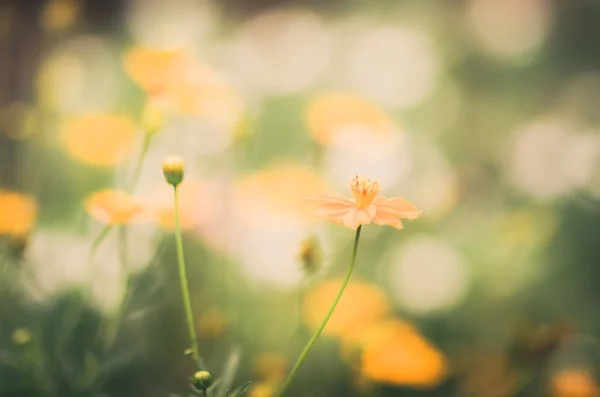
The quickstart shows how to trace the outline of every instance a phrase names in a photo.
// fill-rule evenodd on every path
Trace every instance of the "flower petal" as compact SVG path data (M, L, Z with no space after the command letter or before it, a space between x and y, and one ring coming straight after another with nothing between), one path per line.
M358 228L358 226L371 223L376 214L376 208L374 205L370 205L365 208L356 207L351 209L342 217L343 225L349 228L354 230Z
M323 206L327 206L350 205L354 205L354 203L351 199L341 196L320 196L316 197L302 197L303 200L307 202L320 207Z
M373 222L379 225L385 225L393 227L399 230L403 229L403 225L400 219L396 216L380 216L378 215L373 218Z
M418 209L406 199L397 197L393 198L381 197L377 197L374 201L374 203L377 208L377 216L386 217L393 214L399 218L406 218L410 220L417 218L423 211Z

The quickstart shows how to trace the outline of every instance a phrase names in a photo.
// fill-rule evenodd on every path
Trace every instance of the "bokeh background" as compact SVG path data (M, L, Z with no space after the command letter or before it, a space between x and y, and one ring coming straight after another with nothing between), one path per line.
M600 295L600 115L600 2L593 0L381 0L361 1L263 0L3 0L0 5L0 396L185 396L195 367L185 351L188 346L172 231L172 196L160 169L166 155L182 155L187 165L181 192L185 250L201 354L214 376L237 386L253 381L248 397L274 397L274 393L330 303L350 257L353 231L315 219L299 197L335 190L348 195L348 182L356 172L380 180L384 195L405 197L425 212L402 231L370 224L364 228L354 277L334 317L286 395L291 396L452 396L495 397L523 396L600 397L599 375Z

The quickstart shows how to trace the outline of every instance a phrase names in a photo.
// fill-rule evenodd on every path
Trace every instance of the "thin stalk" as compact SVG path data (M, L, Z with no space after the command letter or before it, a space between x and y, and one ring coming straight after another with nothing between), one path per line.
M174 186L174 229L176 244L178 264L184 305L192 351L192 355L196 365L199 365L200 359L197 341L190 298L184 257L179 215L178 191L177 186Z
M132 193L136 186L139 180L140 175L143 162L147 154L152 138L155 134L148 133L146 132L144 139L142 143L142 147L137 161L132 172L132 175L126 190L128 193Z
M285 381L277 396L281 396L287 388L295 376L298 370L305 359L308 353L317 340L323 330L326 326L340 300L347 285L351 277L355 262L362 225L357 228L353 248L350 264L345 277L336 296L322 322L305 347L290 373Z

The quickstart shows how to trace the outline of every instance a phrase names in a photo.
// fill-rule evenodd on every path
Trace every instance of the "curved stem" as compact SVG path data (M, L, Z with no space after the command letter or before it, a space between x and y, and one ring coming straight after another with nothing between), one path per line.
M305 347L279 392L277 396L281 396L295 376L299 368L314 344L327 324L341 298L346 287L350 279L355 263L359 241L362 225L357 228L354 242L352 255L349 267L345 277L336 296L322 322Z
M179 212L178 193L177 186L174 186L174 229L176 244L178 264L184 305L192 351L192 355L196 365L199 365L200 360L194 323L192 309L190 299L185 263L183 252L183 248L179 216Z

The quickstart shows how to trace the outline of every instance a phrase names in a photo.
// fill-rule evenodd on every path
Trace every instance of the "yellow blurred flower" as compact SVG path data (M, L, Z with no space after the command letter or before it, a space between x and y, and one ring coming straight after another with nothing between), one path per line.
M276 397L276 390L274 386L268 383L255 383L250 389L248 393L248 397Z
M29 232L34 225L37 217L38 208L35 200L31 196L15 192L0 190L0 234L16 236L20 236Z
M125 68L131 78L155 100L160 102L164 108L179 114L200 116L219 125L233 127L240 121L244 108L242 100L218 74L215 70L182 51L164 51L141 47L135 47L125 55Z
M85 200L84 206L87 211L92 217L101 222L109 224L126 224L143 219L144 211L143 205L137 200L124 191L118 190L104 190L90 194Z
M160 50L144 47L134 47L124 56L124 68L131 78L136 83L151 96L156 96L163 95L172 84L182 75L184 68L184 53L180 51L168 51Z
M306 116L309 132L314 139L319 143L325 145L330 143L335 133L345 126L358 126L363 127L368 130L385 138L390 137L393 129L392 122L384 112L373 104L363 99L348 93L334 92L321 94L312 100L307 109Z
M551 384L552 396L557 397L596 397L600 396L600 389L596 380L592 374L588 370L574 369L566 369L554 374L551 380Z
M70 155L81 162L100 167L108 167L124 161L131 152L135 134L135 127L131 120L127 118L103 113L92 113L68 118L61 125L61 137L65 148Z
M67 29L72 26L79 14L80 10L80 2L77 0L51 0L45 4L41 17L41 24L44 30L51 31L59 31Z
M203 311L198 320L197 327L199 336L203 337L212 338L217 337L221 335L226 331L227 327L227 319L223 312L219 309L215 307Z
M362 373L371 379L379 382L398 385L405 385L415 387L429 387L437 385L446 377L447 371L446 360L442 353L428 342L412 325L396 320L389 320L376 325L367 331L361 338L362 352L360 369Z
M310 170L302 166L289 163L277 163L262 171L242 178L237 184L236 193L238 200L237 205L242 217L253 220L259 219L266 213L280 213L297 215L310 220L312 210L300 198L305 195L315 195L328 190L328 186L322 178Z
M385 293L375 285L355 279L349 282L341 299L323 332L322 333L343 338L382 320L388 316L390 309ZM308 292L304 305L303 316L306 324L311 328L316 329L319 325L329 308L340 287L341 279L327 281Z
M30 332L26 329L22 328L18 328L13 332L12 337L14 343L18 345L24 345L28 343L32 340L32 336Z
M277 384L285 379L289 366L287 358L281 354L271 353L264 353L257 358L254 364L255 373L257 378L262 381Z

